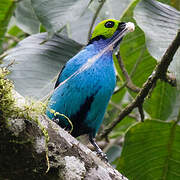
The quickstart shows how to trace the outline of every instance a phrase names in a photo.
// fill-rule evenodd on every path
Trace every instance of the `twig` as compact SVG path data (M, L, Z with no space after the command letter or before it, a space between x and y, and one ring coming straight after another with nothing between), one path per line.
M123 62L119 52L118 52L116 56L121 69L123 74L124 75L126 79L126 83L125 84L128 88L134 92L139 92L140 90L140 88L134 85L131 79L131 78L128 73L127 70L126 70Z
M91 37L91 33L95 22L99 13L103 6L106 1L107 0L104 0L100 1L100 3L94 15L89 29L88 34L88 43Z
M142 57L146 48L145 45L140 54L140 55L136 61L131 71L129 77L130 75L130 78L133 76L139 64L142 59ZM126 88L127 81L125 82L124 83L120 88L119 86L119 90L118 88L114 93L115 94L122 90L125 86Z
M139 104L138 106L138 110L141 118L141 122L144 122L144 117L143 104Z
M13 60L6 66L6 70L7 69L12 66L15 62L15 60Z
M127 82L124 82L122 86L121 86L116 90L115 90L113 94L115 94L119 92L125 87L126 87Z
M6 56L8 55L7 52L2 53L4 54L0 54L0 60L1 60Z
M19 41L20 43L20 39L19 39L15 36L9 34L8 33L5 37L9 39L12 39L13 41L18 43Z
M172 43L168 48L162 58L160 62L156 67L155 70L152 75L144 84L141 90L131 104L130 104L120 113L118 118L114 121L101 133L99 137L100 139L105 138L107 138L108 135L117 124L135 108L137 107L141 104L143 104L144 100L147 96L149 92L158 79L164 79L162 78L166 76L166 74L168 67L173 59L173 57L175 54L180 45L180 30L179 30L176 37L175 38Z
M122 110L122 108L118 105L111 101L110 101L109 105L110 104L113 106L121 112ZM137 122L138 120L138 116L137 115L129 114L128 117L135 119Z
M162 80L170 84L171 86L176 87L177 85L176 79L174 75L169 73L167 73L166 76L165 76L160 80Z

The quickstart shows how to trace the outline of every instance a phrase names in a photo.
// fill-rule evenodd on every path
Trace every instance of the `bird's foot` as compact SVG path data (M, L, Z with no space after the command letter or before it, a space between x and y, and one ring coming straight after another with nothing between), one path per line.
M106 154L101 151L98 151L97 154L97 156L101 158L101 160L106 161L104 162L108 162L108 159Z
M102 159L100 160L105 160L103 161L108 162L108 159L105 153L103 153L103 152L95 141L95 140L90 134L89 139L91 143L94 147L97 153L97 155Z

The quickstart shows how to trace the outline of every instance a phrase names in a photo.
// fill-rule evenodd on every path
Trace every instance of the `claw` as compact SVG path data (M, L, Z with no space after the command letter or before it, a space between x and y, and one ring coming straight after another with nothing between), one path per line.
M103 153L103 152L95 141L95 140L90 134L89 139L91 143L94 147L96 151L98 156L103 160L106 162L108 162L108 159L105 153Z
M102 152L97 152L97 154L103 161L108 162L108 159L106 154L101 151Z

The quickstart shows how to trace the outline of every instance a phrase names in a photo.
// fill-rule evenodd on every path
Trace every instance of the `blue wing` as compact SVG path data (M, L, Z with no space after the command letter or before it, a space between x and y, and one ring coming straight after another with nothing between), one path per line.
M56 82L54 88L55 89L59 86L60 82L60 78L63 71L65 67L65 65L64 65L61 70L59 74Z
M84 49L79 52L79 53L69 60L66 64L61 70L59 74L54 88L57 88L61 82L63 82L65 80L75 72L87 61L88 57L91 57L93 54L89 49L85 48Z

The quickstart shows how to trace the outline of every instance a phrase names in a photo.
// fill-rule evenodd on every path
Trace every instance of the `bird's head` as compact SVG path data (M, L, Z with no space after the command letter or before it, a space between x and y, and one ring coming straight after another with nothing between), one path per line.
M129 32L135 31L134 30L134 24L130 22L126 23L125 22L121 22L118 20L112 19L108 19L99 23L95 28L93 32L90 40L89 43L90 44L96 41L103 40L107 40L105 41L109 43L107 44L111 44L113 48L117 46L120 42L121 41L123 36Z

